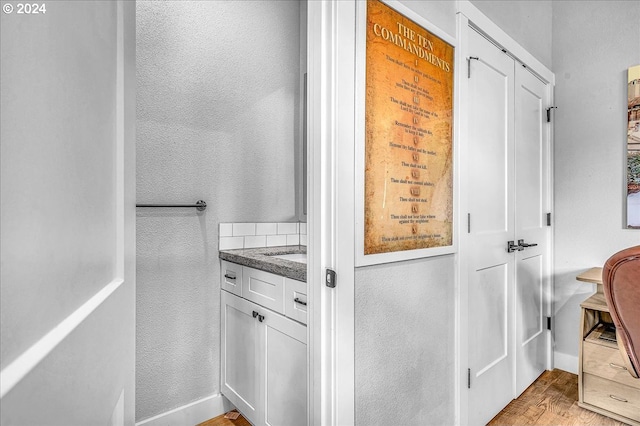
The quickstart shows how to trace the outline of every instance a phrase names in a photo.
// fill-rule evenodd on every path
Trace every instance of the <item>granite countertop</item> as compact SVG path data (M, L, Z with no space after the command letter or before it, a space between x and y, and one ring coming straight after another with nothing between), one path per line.
M279 246L273 247L245 249L223 250L219 251L219 258L234 263L262 270L296 280L306 282L306 276L307 264L273 257L274 255L293 254L306 254L306 246Z

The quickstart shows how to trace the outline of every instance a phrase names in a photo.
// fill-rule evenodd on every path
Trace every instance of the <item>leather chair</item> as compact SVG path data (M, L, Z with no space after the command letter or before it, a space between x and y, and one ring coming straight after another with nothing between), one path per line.
M627 369L632 376L638 378L640 371L640 245L625 249L611 256L606 262L603 269L603 281L605 298L615 325L618 345Z

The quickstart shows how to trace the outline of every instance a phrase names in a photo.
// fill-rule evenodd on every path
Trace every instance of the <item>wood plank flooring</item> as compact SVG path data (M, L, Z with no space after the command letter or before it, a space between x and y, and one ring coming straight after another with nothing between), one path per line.
M196 426L252 426L241 414L236 420L232 420L224 418L224 414L216 417L199 424Z
M582 408L578 406L578 379L576 375L558 369L551 371L545 371L518 399L514 400L490 421L489 425L493 426L504 425L552 425L557 426L570 425L599 426L625 426L623 423ZM224 414L202 423L197 426L251 426L249 422L241 416L236 420L224 419Z
M518 399L514 400L490 421L489 425L574 425L623 426L623 423L582 408L578 406L578 376L561 370L556 369L552 371L545 371Z

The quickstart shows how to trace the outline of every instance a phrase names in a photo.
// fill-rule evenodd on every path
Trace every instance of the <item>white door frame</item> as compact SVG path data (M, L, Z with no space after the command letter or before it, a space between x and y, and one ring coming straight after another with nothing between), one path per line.
M460 66L465 66L468 55L468 35L470 24L507 51L510 56L522 63L542 80L548 83L549 98L553 103L553 88L555 84L555 75L545 66L467 0L457 0L457 27L458 49L460 56ZM456 303L456 382L455 390L456 394L455 409L458 424L469 424L468 411L467 373L468 363L468 261L468 233L461 231L457 266L458 288ZM461 105L467 105L468 93L467 72L460 72L456 83L458 88L456 130L459 137L459 164L465 164L467 158L469 134ZM460 184L458 218L459 223L465 223L469 209L465 184L468 178L468 173L464 167L457 167ZM553 226L549 238L548 267L550 273L546 286L547 302L545 308L548 316L552 316L553 287ZM547 130L549 134L549 169L548 190L550 211L553 212L553 130L551 122ZM547 369L553 368L553 356L552 333L547 334Z
M308 1L308 167L308 250L307 283L309 290L308 355L309 410L308 425L349 425L355 423L354 322L354 283L355 279L354 240L354 121L355 36L354 32L355 14L355 1L337 1ZM325 286L325 268L337 271L337 284L335 288Z

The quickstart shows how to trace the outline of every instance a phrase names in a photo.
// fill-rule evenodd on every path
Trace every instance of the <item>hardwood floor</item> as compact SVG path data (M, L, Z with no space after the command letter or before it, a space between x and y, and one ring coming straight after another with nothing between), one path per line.
M624 426L625 424L585 409L578 406L578 376L558 369L551 371L546 371L517 399L513 401L489 422L490 426L505 425L552 425L556 426L565 425L604 426ZM222 415L202 423L196 426L251 426L249 422L241 416L236 420L225 419Z
M224 414L216 417L199 424L196 426L251 426L251 424L241 415L235 420L226 419Z
M579 425L620 426L625 424L582 408L578 406L578 376L558 369L551 371L545 371L518 399L514 400L489 422L489 425Z

